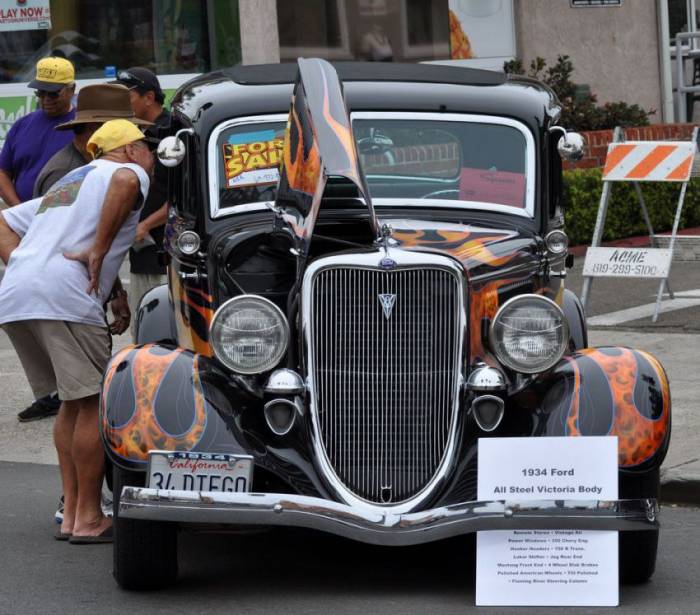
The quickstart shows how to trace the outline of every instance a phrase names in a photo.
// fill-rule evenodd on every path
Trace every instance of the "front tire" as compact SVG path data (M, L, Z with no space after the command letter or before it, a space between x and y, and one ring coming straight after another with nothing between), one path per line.
M113 468L114 512L113 576L120 587L127 590L146 590L159 589L169 586L176 580L178 571L177 552L177 526L173 523L135 520L118 517L119 502L123 485L144 486L145 474L122 469L115 464Z
M653 530L631 531L624 531L619 533L619 567L621 583L638 584L647 582L654 573L657 555L659 532L658 528ZM620 474L620 498L654 498L658 500L660 488L659 472L658 468L649 472L637 475Z

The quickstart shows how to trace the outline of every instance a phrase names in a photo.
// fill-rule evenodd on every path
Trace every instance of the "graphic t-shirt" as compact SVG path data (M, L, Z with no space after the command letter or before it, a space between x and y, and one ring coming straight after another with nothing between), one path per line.
M54 128L59 124L72 120L75 115L75 110L58 117L49 117L41 110L37 110L15 121L8 133L0 155L0 167L12 176L16 193L21 201L26 201L32 198L34 184L40 172L49 159L59 150L72 141L74 135L72 131L58 131Z
M105 320L103 305L113 285L124 256L133 242L141 205L148 193L149 177L140 166L133 164L122 164L104 160L96 160L73 171L54 184L44 197L31 200L0 213L11 228L22 238L20 244L11 254L4 277L0 283L0 324L16 321L38 319L59 320L104 326ZM86 292L89 280L85 263L67 259L63 252L80 252L90 247L94 241L105 195L113 173L120 168L130 168L139 178L143 198L129 216L118 232L102 264L98 296Z

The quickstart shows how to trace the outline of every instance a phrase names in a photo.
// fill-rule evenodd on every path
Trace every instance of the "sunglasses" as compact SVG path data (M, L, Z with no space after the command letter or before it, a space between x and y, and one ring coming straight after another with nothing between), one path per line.
M116 78L120 81L128 81L134 83L131 89L135 87L148 88L147 84L140 78L133 74L128 71L119 71Z
M62 89L58 91L51 91L51 92L43 90L36 90L35 94L37 98L42 98L47 97L51 99L57 100L64 88L60 88Z

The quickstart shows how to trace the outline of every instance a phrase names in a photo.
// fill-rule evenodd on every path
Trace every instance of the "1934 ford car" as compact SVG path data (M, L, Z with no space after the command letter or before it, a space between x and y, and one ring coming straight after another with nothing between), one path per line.
M588 348L585 317L577 297L563 286L568 256L561 197L561 157L580 155L581 138L557 126L561 107L552 92L535 81L451 66L347 63L301 60L295 65L239 67L199 77L180 88L172 106L178 134L160 143L159 158L172 168L170 186L171 217L166 235L170 282L145 296L138 315L138 344L117 352L106 371L101 402L101 432L112 466L115 497L115 578L125 588L159 587L176 579L177 531L186 524L218 526L295 526L322 530L365 542L397 546L432 541L481 530L530 528L619 530L622 579L644 581L653 573L656 557L659 472L670 438L670 397L667 379L657 359L644 352L620 347ZM617 435L619 446L619 500L476 501L478 439L495 436L539 437Z

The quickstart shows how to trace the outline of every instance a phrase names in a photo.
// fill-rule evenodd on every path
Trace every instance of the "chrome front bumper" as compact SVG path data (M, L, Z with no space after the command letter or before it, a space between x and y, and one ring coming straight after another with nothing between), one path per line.
M176 522L301 527L328 532L366 543L389 545L409 545L434 541L462 534L486 530L541 529L626 530L651 530L658 527L658 505L655 499L502 501L467 502L413 513L389 514L375 508L362 509L314 497L283 494L171 491L127 486L123 488L118 514L124 518Z

